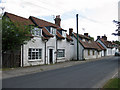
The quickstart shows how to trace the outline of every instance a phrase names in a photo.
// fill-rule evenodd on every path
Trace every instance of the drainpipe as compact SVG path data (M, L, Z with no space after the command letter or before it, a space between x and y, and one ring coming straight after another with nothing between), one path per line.
M56 38L56 64L57 62L57 36Z
M47 40L45 40L45 65L46 63L46 46Z
M24 67L24 45L22 43L22 67Z

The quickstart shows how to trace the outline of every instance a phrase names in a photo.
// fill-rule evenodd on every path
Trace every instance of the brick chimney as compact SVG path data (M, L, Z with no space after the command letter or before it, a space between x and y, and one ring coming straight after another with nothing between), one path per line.
M69 35L72 36L73 28L69 28Z
M97 39L100 39L100 36L97 36Z
M84 33L84 35L88 37L88 33Z
M53 20L55 20L55 24L59 26L60 28L61 20L60 15L57 15L55 19Z
M105 34L103 37L102 35L102 39L107 40L107 38Z

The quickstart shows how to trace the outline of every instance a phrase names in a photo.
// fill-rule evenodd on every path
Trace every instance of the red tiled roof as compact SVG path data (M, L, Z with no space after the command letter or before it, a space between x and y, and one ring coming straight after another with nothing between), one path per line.
M28 18L32 20L40 27L52 26L56 28L59 28L59 26L57 26L57 25L47 21L40 19L39 19L35 17L31 16Z
M7 16L11 21L15 23L19 23L23 25L34 25L34 23L30 20L16 15L6 12L5 12L4 16Z
M47 31L46 28L43 27L42 30L44 33L46 35L50 37L55 37Z
M44 40L48 40L50 38L48 37L42 36L43 41Z
M113 42L105 40L101 38L100 39L104 44L107 48L113 48L112 43Z
M56 34L58 38L59 39L66 39L57 31L56 30Z
M68 41L72 41L74 40L70 37L72 36L69 36L67 33L66 36L66 37Z
M89 41L91 42L85 41L85 42L79 39L81 38L78 38L78 39L80 43L81 43L84 48L91 49L95 49L99 51L102 49L97 45L98 44L94 41ZM77 36L74 32L73 34L77 39ZM82 34L82 36L83 36L83 35Z
M80 38L84 38L90 40L90 38L84 35L80 34L78 34ZM75 34L77 34L76 32Z
M103 50L107 50L98 42L97 41L98 46Z

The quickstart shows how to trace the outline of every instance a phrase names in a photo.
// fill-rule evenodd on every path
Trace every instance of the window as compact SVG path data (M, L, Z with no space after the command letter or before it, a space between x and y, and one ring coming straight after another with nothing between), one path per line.
M88 50L88 57L90 54L90 50Z
M50 29L50 33L54 35L56 35L56 29L52 27Z
M95 51L93 51L93 55L95 55Z
M42 30L39 28L34 28L33 33L34 36L41 36L42 34Z
M66 37L66 32L64 31L62 31L62 36L65 37Z
M58 49L57 56L58 57L65 57L65 50L63 49Z
M31 60L35 60L42 59L42 49L37 49L29 48L28 55L28 59Z

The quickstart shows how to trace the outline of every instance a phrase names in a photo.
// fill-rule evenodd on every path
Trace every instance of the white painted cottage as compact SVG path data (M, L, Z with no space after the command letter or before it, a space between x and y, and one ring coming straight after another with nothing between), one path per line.
M96 41L100 43L106 50L104 52L104 56L109 56L114 55L117 50L117 48L112 45L114 44L110 41L108 41L106 36L104 34L104 37L103 35L101 39L99 35Z
M53 64L57 62L61 62L69 60L72 60L73 58L74 45L70 43L74 42L73 41L72 39L68 34L67 36L66 30L65 30L60 27L60 23L61 21L60 16L56 16L55 20L55 24L51 23L41 19L35 18L37 17L30 16L29 19L24 18L13 14L9 13L6 12L6 16L8 16L8 17L11 21L20 22L22 21L23 23L27 21L28 22L30 26L34 27L35 28L31 30L31 34L32 33L30 36L32 37L30 41L26 42L28 43L21 46L21 66L28 66L44 64ZM71 53L68 53L69 52Z
M78 42L79 46L79 50L78 51L79 55L78 53L79 57L79 60L85 60L83 59L88 60L86 59L100 58L102 55L102 50L103 50L99 45L98 43L90 39L90 36L89 38L88 33L83 34L85 35L78 34L78 38L79 44ZM74 57L75 61L77 58L77 34L73 32L73 29L70 29L69 31L69 35L73 37L72 38L74 43L74 52L75 50Z

